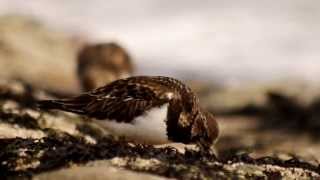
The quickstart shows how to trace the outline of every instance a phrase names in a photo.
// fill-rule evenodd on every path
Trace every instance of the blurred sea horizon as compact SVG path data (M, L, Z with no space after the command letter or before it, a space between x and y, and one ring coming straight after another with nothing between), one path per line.
M138 74L163 75L220 81L227 83L277 80L282 79L296 79L313 82L319 82L320 70L320 1L310 0L303 1L295 0L269 1L265 0L257 2L252 0L238 1L186 1L159 1L155 0L113 1L94 0L89 2L84 0L70 1L30 0L26 3L19 0L0 0L0 15L15 14L32 16L49 26L68 32L73 35L83 37L95 42L115 41L126 47L133 57L138 70Z

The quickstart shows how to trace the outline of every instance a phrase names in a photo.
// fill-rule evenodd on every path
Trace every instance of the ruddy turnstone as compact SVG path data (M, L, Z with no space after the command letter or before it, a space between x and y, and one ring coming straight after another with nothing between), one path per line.
M219 132L218 124L211 114L200 107L198 99L189 87L178 80L172 78L159 76L137 76L124 79L118 80L92 91L85 93L73 98L61 100L45 100L39 102L40 108L53 109L57 109L87 116L100 123L112 133L119 136L123 136L128 139L133 141L151 144L158 144L180 142L180 143L189 144L193 143L201 145L203 147L210 147L217 139Z
M133 69L133 65L131 63L131 59L129 55L124 48L115 43L102 43L100 44L86 45L79 53L78 56L78 60L77 71L80 81L82 87L84 91L89 91L97 88L102 86L115 80L124 78L129 77L132 73Z

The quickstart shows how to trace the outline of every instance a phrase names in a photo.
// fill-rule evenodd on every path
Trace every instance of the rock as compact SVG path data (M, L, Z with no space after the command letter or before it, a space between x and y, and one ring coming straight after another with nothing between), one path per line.
M55 92L71 93L79 91L75 70L75 64L76 54L79 44L75 43L69 36L61 32L58 32L46 27L32 18L19 16L0 16L0 77L6 79L21 79L37 87L49 89Z
M45 173L42 173L34 177L33 180L54 180L58 179L63 180L74 180L72 179L83 180L91 179L94 180L127 180L125 179L136 180L144 179L153 180L164 180L169 178L160 177L156 175L151 175L151 174L135 172L110 166L111 165L104 165L100 163L99 165L89 166L77 166L66 169Z
M281 94L291 97L295 97L301 103L306 105L311 103L315 97L320 96L320 86L317 84L309 84L302 81L294 80L289 80L287 81L273 81L266 84L252 83L239 86L228 86L222 87L218 89L213 89L204 95L200 94L201 99L200 100L204 107L214 112L222 114L240 110L244 108L250 107L262 106L269 102L267 96L268 92L281 92Z

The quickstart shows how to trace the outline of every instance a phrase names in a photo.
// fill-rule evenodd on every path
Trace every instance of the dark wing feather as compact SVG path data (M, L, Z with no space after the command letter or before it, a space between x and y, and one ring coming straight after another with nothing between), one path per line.
M160 106L171 101L171 99L165 94L170 93L177 93L165 86L152 84L152 81L147 83L139 83L139 79L125 79L123 80L119 80L90 92L86 93L74 98L63 100L51 100L39 102L40 107L51 109L58 109L75 113L82 114L98 119L112 119L121 122L130 122L135 117L143 114L147 110L151 109L153 107Z

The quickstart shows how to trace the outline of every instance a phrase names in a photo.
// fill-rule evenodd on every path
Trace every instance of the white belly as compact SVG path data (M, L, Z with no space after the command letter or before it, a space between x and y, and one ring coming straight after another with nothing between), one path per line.
M170 142L167 136L167 124L166 126L167 117L168 103L158 108L151 109L142 115L134 119L132 123L120 123L115 121L105 120L95 120L113 134L118 136L122 136L130 140L135 141L140 143L155 144L161 144Z

